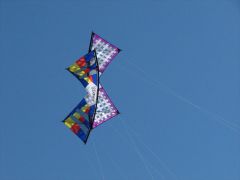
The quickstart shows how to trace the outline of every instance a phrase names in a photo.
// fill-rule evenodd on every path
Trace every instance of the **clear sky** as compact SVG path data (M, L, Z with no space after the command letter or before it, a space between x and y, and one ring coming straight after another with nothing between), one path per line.
M240 2L236 0L124 0L88 0L50 1L24 0L0 0L0 115L0 180L7 180L240 180L240 174L240 49ZM101 77L101 82L121 113L118 117L98 127L92 132L86 146L61 122L86 94L78 80L64 69L87 52L92 30L123 50L116 58Z

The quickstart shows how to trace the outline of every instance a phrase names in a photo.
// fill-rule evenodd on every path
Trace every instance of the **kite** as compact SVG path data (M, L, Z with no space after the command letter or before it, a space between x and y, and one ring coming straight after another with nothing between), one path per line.
M91 37L88 53L80 58L73 64L66 69L77 78L81 83L87 92L86 95L67 117L63 120L64 124L86 144L91 130L110 119L119 114L118 110L113 103L100 83L100 78L103 73L111 62L121 50L98 35L92 32Z

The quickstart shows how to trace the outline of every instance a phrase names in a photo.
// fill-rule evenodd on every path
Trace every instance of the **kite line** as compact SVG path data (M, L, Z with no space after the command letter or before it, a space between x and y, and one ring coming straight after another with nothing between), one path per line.
M99 156L96 148L95 145L94 140L92 143L95 154L98 162L100 174L101 174L102 180L106 179L105 178L103 170L102 165L100 161L100 157Z
M143 155L142 154L140 150L139 152L139 150L134 140L133 140L125 126L124 127L125 131L129 139L138 155L143 164L145 168L152 180L153 180L153 176L150 170L149 171L149 167L147 165Z
M129 61L128 62L125 62L130 65L143 75L147 81L148 82L152 82L151 84L156 86L159 87L165 88L166 92L168 92L180 100L203 112L213 117L215 121L222 124L235 132L240 135L240 127L238 124L229 121L219 115L208 110L194 103L188 99L179 94L171 88L163 83L155 79L150 78L144 71L140 66L136 65L136 63L133 63ZM127 66L126 65L122 65L126 67L126 68L120 68L126 70ZM133 73L131 72L127 70L128 72ZM158 85L160 86L157 86Z

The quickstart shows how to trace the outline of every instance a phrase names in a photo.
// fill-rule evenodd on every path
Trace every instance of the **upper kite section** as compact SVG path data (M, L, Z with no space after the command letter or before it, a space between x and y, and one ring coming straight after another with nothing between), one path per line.
M96 85L98 85L98 62L97 60L95 50L91 51L87 54L78 59L74 64L71 65L66 69L70 72L76 77L77 77L85 88L90 84L88 83L93 83Z
M99 63L99 69L100 73L103 73L107 67L118 53L120 52L120 49L107 41L98 35L93 32L92 32L89 49L89 52L93 50L95 50L97 55L98 65Z

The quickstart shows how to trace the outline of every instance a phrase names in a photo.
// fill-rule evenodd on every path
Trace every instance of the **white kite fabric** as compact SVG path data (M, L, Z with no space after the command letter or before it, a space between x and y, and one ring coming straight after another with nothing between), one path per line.
M68 115L63 121L66 126L74 133L85 143L87 142L91 130L115 116L120 113L112 102L104 89L100 83L100 77L107 67L112 61L120 51L117 47L111 44L96 34L92 32L90 45L88 53L81 57L66 69L71 73L80 81L86 90L87 94L82 100Z

